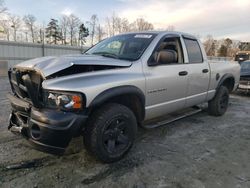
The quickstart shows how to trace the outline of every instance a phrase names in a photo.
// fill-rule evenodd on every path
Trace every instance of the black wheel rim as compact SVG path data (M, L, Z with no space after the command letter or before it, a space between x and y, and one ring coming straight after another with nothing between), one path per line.
M220 102L220 106L221 110L226 110L228 105L229 98L227 94L223 94L225 95L222 95Z
M122 117L117 117L113 119L112 119L108 125L106 127L103 133L103 143L107 151L112 154L120 153L126 151L128 147L130 144L129 133L127 125L128 121L126 118Z

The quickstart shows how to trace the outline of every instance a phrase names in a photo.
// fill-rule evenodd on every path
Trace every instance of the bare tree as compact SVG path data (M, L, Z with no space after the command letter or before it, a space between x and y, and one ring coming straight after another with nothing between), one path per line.
M60 20L60 27L62 31L62 41L63 39L62 43L64 44L67 44L67 35L69 28L69 17L65 15L64 14Z
M10 34L11 26L9 21L7 20L2 20L1 19L0 24L3 28L3 32L6 36L7 41L10 41Z
M7 12L7 8L4 5L4 0L0 0L0 33L2 33L6 35L7 36L7 40L9 40L10 32L9 23L7 19L7 15L9 15L5 12Z
M72 14L68 17L68 25L69 29L70 41L71 46L73 46L74 39L78 38L76 36L76 35L78 32L79 27L80 23L81 23L79 18Z
M42 25L38 26L38 31L37 29L38 35L38 43L40 43L44 44L45 40L45 31L44 26L40 26Z
M229 48L228 53L229 58L230 57L234 57L236 53L240 50L240 42L236 40L232 40L231 48Z
M229 38L225 38L227 39L223 39L218 42L220 42L220 46L218 50L218 55L222 57L232 57L233 55L232 49L233 41Z
M226 56L229 57L230 56L230 52L232 48L232 43L233 43L231 39L230 38L226 38L224 41L224 45L226 46L227 50Z
M100 42L103 38L103 37L105 34L103 27L99 24L97 27L97 41Z
M32 41L34 44L35 40L35 34L34 36L35 32L34 30L35 28L35 24L36 20L35 16L28 14L29 15L25 15L23 18L23 20L26 26L29 30L31 34Z
M207 55L210 56L215 56L216 54L216 45L217 41L213 39L212 35L208 35L205 40L203 44Z
M93 46L94 42L94 37L96 32L96 28L98 20L98 18L96 14L94 14L93 16L92 14L90 21L87 23L90 25L91 29L91 35L90 33L91 41L91 46Z
M137 18L135 22L133 22L134 30L136 31L140 31L153 30L154 28L153 24L146 21L145 19L141 18Z
M117 16L115 17L114 18L115 28L115 32L119 34L120 33L122 33L122 28L123 30L122 23L122 18L121 18Z
M116 25L116 20L117 18L115 12L114 12L111 18L111 32L113 37L115 35Z
M167 31L174 31L175 30L175 26L174 25L170 25L167 27Z
M109 37L113 36L111 32L111 21L109 17L107 17L106 20L105 29L106 27L106 33L107 33Z
M4 6L4 0L0 0L0 15L6 12L7 11L7 7Z
M117 17L115 13L113 13L111 17L107 17L106 20L106 29L109 37L114 36L115 34L116 29L117 25Z
M126 18L122 18L118 16L114 13L113 13L111 17L107 17L106 20L106 32L108 35L109 36L114 36L116 34L127 32L131 31L133 29L131 29L132 24L130 23L129 22Z
M122 28L122 32L127 32L131 31L131 25L127 19L126 18L122 18L121 22Z
M21 27L22 21L21 23L21 18L18 16L14 15L10 15L9 17L9 21L11 25L11 26L13 29L13 37L14 41L17 41L17 32L20 27Z

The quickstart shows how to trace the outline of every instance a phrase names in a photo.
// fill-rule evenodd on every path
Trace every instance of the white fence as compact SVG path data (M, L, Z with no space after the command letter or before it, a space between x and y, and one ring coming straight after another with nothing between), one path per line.
M74 47L70 46L54 45L42 44L14 42L4 41L0 41L0 76L6 76L8 68L14 65L23 61L38 57L47 56L56 56L68 54L79 54L83 52L88 48L86 47Z

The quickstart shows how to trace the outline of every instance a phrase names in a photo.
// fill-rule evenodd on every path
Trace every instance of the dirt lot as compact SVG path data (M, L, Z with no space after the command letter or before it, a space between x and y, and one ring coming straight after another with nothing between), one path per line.
M83 148L82 139L75 139L64 156L58 157L40 152L33 149L28 145L26 140L12 134L7 131L7 123L10 106L4 95L10 90L6 78L0 78L0 183L0 187L106 187L132 187L136 188L153 187L199 188L208 187L224 187L228 188L233 187L250 187L250 96L240 93L231 95L230 106L227 113L222 117L210 117L205 111L188 118L183 119L172 124L151 130L139 129L138 136L135 145L130 153L121 161L110 165L102 164L90 157Z

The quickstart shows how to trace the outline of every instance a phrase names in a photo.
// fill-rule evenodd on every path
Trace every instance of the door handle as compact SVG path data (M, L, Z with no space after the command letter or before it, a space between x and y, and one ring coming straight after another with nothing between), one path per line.
M207 69L203 69L202 72L204 73L208 73L210 71Z
M189 73L186 71L181 71L180 73L179 71L179 76L185 76Z

